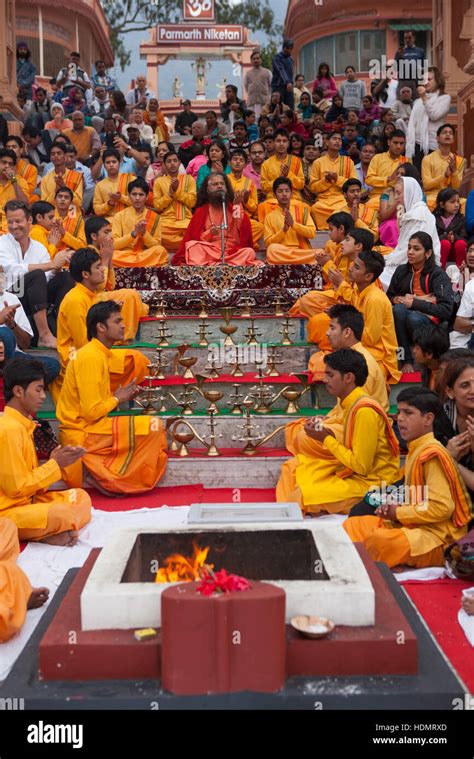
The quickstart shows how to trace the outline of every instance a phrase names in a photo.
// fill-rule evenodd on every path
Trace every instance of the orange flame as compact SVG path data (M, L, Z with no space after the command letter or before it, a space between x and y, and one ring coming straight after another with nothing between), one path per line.
M201 579L201 571L205 563L210 547L200 548L193 541L193 552L192 556L188 558L180 554L173 554L167 557L164 561L164 567L159 569L155 577L155 582L161 583L191 581ZM212 570L214 565L209 565Z

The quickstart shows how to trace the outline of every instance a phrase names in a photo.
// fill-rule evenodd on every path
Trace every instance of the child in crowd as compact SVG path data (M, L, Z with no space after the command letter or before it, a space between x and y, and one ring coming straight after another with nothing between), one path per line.
M441 265L445 269L447 262L454 259L459 268L465 261L467 248L466 235L465 217L460 211L460 199L458 191L453 188L447 188L440 191L437 196L436 206L433 212L436 220L436 225L441 245Z

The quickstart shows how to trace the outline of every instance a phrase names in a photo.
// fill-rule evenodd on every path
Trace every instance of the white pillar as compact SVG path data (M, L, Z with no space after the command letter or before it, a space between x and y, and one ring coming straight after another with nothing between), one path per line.
M79 47L79 32L78 17L76 13L75 22L76 44L76 51L79 52L80 52Z

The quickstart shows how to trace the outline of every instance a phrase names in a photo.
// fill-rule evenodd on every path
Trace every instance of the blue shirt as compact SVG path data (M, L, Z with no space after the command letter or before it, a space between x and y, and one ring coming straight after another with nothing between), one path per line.
M285 55L282 50L274 56L272 63L272 80L271 84L272 88L282 87L287 85L289 83L293 83L293 60L291 56Z
M119 170L119 174L126 173L131 173L139 176L137 165L135 159L125 156L124 156L120 164ZM103 165L100 174L100 180L105 178L108 176Z

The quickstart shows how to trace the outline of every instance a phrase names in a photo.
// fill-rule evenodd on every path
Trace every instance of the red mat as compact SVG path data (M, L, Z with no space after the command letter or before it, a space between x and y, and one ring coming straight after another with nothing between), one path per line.
M143 508L158 508L166 505L167 507L187 505L194 503L221 502L230 503L271 502L275 501L275 489L244 488L238 489L225 488L207 489L200 484L187 486L159 487L146 493L118 498L112 498L104 495L93 489L89 490L94 508L106 511L125 511Z
M472 694L474 690L474 649L469 643L457 620L457 616L460 606L462 590L473 585L460 580L442 579L427 581L409 581L402 583L404 588L441 648Z

